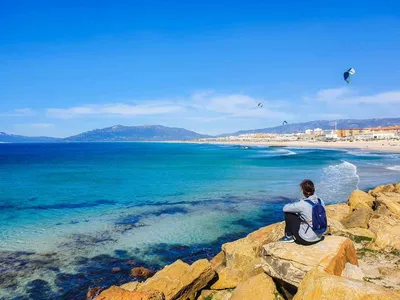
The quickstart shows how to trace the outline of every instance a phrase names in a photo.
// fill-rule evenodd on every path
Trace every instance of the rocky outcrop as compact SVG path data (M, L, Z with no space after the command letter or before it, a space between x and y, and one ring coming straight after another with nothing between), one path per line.
M213 289L224 289L235 288L239 283L244 281L251 277L263 272L261 265L261 250L263 245L268 243L277 241L283 236L284 228L284 223L280 222L262 228L250 234L246 237L233 242L222 245L222 252L220 253L211 261L213 268L218 273L218 280L210 287Z
M269 243L278 241L284 234L285 223L283 222L279 222L259 229L248 235L247 238L255 243L257 246L258 253L257 254L259 257L261 254L262 246Z
M329 227L324 240L314 245L306 246L276 242L284 233L284 226L283 222L261 228L242 239L224 244L221 252L210 261L200 259L191 266L179 260L173 264L166 267L144 282L130 282L118 287L110 287L94 299L107 300L140 299L195 300L232 300L283 299L277 290L283 293L286 299L327 299L361 299L365 300L380 299L400 299L400 282L400 183L375 188L367 193L357 190L352 193L347 204L338 204L326 206ZM131 275L142 280L151 275L151 271L143 268L133 268ZM100 292L94 289L91 295Z
M348 201L348 205L349 205L351 210L355 210L364 207L368 208L372 208L374 200L375 200L374 197L367 193L363 191L359 190L354 190L351 195Z
M117 286L112 286L106 290L101 293L101 294L94 299L99 300L165 300L164 296L161 292L157 291L140 292L136 291L129 291Z
M349 205L345 204L332 204L334 205L330 205L326 206L326 212L327 218L330 222L332 220L339 221L340 221L346 217L351 211Z
M374 197L378 197L381 193L388 192L392 192L396 191L396 186L392 184L387 184L389 185L385 185L379 186L370 191L369 192L370 195Z
M372 216L369 222L369 228L376 236L375 245L381 249L387 248L388 250L395 249L400 250L400 217L396 215L389 213L383 211L385 210L379 210L383 213L378 213Z
M333 236L327 236L325 240L313 245L305 247L294 243L271 243L264 246L263 256L264 262L263 267L266 273L272 277L279 279L294 286L298 286L308 271L318 266L322 266L324 270L330 274L341 275L346 263L358 265L356 251L352 242L348 238Z
M368 228L368 223L373 211L371 208L367 207L360 207L360 208L352 212L340 222L347 228Z
M263 273L256 276L250 278L246 281L239 284L232 294L230 300L242 300L246 299L257 300L269 300L274 299L279 300L284 298L279 294L273 281L268 275Z
M330 274L318 268L316 268L308 273L300 284L297 292L293 300L350 300L348 299L357 300L393 300L400 299L400 294L393 291L370 283Z
M231 289L237 287L238 284L244 281L252 276L263 272L261 265L261 259L259 259L251 265L250 263L247 270L239 270L232 268L226 267L222 269L218 272L217 278L218 278L216 282L211 285L211 289L216 290Z
M377 202L384 205L394 214L398 216L400 216L400 193L390 192L386 192L381 194L377 197Z
M206 287L209 282L214 278L215 273L210 264L206 259L197 261L191 266L179 260L156 273L154 276L138 286L137 291L143 292L152 291L158 291L164 294L166 300L180 300L195 299L196 294L201 290Z

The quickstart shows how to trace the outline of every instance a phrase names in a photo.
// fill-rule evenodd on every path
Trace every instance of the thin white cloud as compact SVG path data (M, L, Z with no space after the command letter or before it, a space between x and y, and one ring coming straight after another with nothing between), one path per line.
M10 112L0 113L0 117L22 117L31 116L35 115L35 111L30 108L19 108L21 109L16 109Z
M330 103L355 104L383 104L400 103L400 91L395 90L369 95L361 95L356 91L347 87L337 88L325 89L318 91L315 96L311 97L306 97L303 99L307 102L318 101Z
M319 101L329 101L334 100L339 98L343 98L347 96L352 95L354 92L350 89L346 87L342 87L340 88L335 88L325 89L318 91L315 98Z
M258 99L242 94L230 94L226 95L222 94L218 94L208 91L204 93L197 93L192 96L192 100L194 101L194 107L208 111L229 116L230 117L235 118L266 117L274 119L289 118L288 114L281 111L270 109L280 107L276 103L272 102L272 104L268 101L262 99ZM262 103L264 107L258 107L258 103Z
M390 104L399 103L400 105L400 91L391 91L387 92L381 93L374 95L368 96L364 96L349 98L348 100L353 103L358 103L363 104L361 103L368 104Z
M99 105L95 105L79 106L68 108L50 108L46 110L47 116L52 117L65 119L77 117L81 116L100 115L129 116L150 115L154 115L171 113L180 111L184 108L178 105L173 105L154 103L142 104L136 105L132 105L120 103L108 103L110 104Z

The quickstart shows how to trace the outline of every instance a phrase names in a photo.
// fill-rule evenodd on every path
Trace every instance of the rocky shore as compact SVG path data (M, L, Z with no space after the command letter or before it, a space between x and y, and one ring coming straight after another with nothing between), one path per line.
M329 228L323 241L311 246L305 246L276 242L283 235L284 227L283 222L264 227L236 241L224 244L221 252L210 261L202 258L191 265L179 260L154 274L149 270L141 268L132 270L143 282L129 282L120 286L113 286L102 291L98 286L89 290L87 298L99 300L195 300L219 300L316 299L336 300L345 299L400 299L400 183L377 187L367 192L357 190L353 191L346 204L336 204L327 206Z

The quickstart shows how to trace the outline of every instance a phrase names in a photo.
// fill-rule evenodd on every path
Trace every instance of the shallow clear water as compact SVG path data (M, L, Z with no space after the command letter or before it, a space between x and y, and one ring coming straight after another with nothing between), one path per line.
M255 229L282 219L281 209L284 204L300 197L299 184L303 178L313 179L317 186L317 192L327 203L344 202L354 188L366 189L381 184L400 181L400 154L374 153L357 150L328 150L297 148L275 148L205 145L149 143L90 143L82 144L0 144L0 298L37 299L81 299L89 286L117 284L131 280L128 270L137 264L158 268L179 258L189 262L201 257L210 257L218 251L221 243L241 237ZM119 267L122 272L112 273L112 267Z

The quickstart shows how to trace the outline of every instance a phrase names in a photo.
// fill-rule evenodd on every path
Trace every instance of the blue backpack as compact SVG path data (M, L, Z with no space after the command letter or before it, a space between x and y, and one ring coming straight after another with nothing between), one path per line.
M327 223L326 212L324 207L322 204L320 199L318 197L318 203L315 203L310 200L304 200L312 206L312 228L314 232L318 235L323 234L327 229ZM307 224L309 224L308 221ZM309 227L311 227L310 224Z

